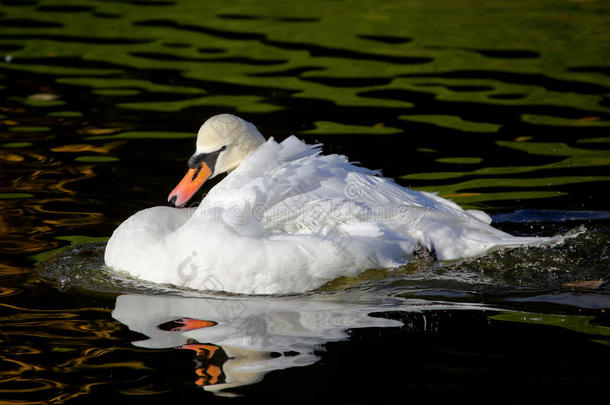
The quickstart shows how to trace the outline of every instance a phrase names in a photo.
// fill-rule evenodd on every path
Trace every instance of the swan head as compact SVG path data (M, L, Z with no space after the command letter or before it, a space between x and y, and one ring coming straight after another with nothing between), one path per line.
M201 187L205 181L218 175L235 169L249 153L266 141L254 125L236 116L229 114L221 114L209 118L201 127L197 136L195 153L188 160L189 169L186 175L168 196L168 201L171 206L181 207L185 205Z

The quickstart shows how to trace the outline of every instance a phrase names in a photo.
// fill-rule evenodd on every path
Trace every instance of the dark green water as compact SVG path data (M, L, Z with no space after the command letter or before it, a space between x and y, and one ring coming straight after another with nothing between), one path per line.
M340 1L69 1L0 0L0 403L145 403L245 402L398 403L449 400L481 403L568 402L596 403L606 399L609 376L610 229L610 5L604 1ZM280 140L293 133L311 143L322 142L326 153L341 153L412 188L435 191L465 207L484 209L495 217L496 226L516 234L535 235L582 232L563 245L544 249L520 249L452 263L418 263L391 270L370 270L358 279L339 279L316 292L292 297L240 297L204 294L120 279L102 269L103 243L119 223L138 210L162 203L183 172L198 128L207 117L222 112L234 113L256 124L263 134ZM172 331L183 318L208 320L217 324L186 332ZM61 257L44 262L60 249Z

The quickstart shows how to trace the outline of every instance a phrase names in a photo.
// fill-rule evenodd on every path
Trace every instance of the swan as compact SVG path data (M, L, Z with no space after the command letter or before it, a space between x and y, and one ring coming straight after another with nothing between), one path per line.
M481 255L496 249L547 243L554 238L513 236L490 226L491 218L482 211L463 209L453 202L433 194L402 187L379 173L351 163L342 155L322 155L319 145L308 145L292 135L281 142L264 138L254 125L234 115L220 114L205 120L197 135L195 152L188 161L188 172L168 196L169 206L158 206L139 211L123 222L113 233L106 246L105 263L109 268L143 280L199 290L252 294L287 294L313 290L340 276L355 276L367 269L397 267L420 255L445 260ZM212 188L198 206L185 207L206 180L225 173L226 177Z

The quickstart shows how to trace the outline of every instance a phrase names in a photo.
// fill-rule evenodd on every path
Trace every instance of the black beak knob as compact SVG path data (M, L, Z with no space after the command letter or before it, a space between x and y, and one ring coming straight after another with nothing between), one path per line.
M168 203L170 207L176 207L176 206L175 202L176 204L177 196L175 195L171 197L172 198L168 200Z

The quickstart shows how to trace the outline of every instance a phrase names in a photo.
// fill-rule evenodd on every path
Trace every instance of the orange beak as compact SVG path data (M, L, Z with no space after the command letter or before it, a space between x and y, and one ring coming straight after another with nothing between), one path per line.
M197 168L189 169L185 176L175 188L171 192L168 197L169 206L183 207L201 187L206 180L210 177L212 171L205 162L201 162Z

